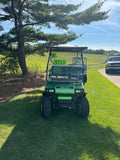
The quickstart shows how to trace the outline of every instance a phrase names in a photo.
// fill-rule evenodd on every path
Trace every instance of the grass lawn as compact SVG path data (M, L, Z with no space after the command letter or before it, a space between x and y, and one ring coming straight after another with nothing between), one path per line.
M105 66L97 66L93 67L88 67L88 81L85 86L85 88L88 93L87 97L89 101L90 105L90 114L88 119L80 119L77 115L75 111L69 110L64 110L54 111L51 118L48 120L42 119L40 111L40 106L43 87L33 92L32 92L17 96L0 104L0 160L120 160L120 89L113 84L99 73L98 69Z

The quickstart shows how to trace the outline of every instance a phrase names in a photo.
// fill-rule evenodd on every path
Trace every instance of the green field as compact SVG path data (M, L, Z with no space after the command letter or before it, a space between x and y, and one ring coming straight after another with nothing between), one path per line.
M26 59L27 66L30 73L38 73L45 72L47 63L48 55L48 53L44 53L46 54L43 56L38 55L38 54L28 56Z
M28 70L31 73L42 73L46 71L47 60L48 58L48 53L44 53L46 54L43 56L37 55L39 54L30 55L26 57L26 62ZM100 64L104 63L107 58L107 56L102 55L98 55L84 54L85 58L86 56L88 60L88 65L91 66ZM60 56L63 57L67 57L71 56L69 57L73 56L73 53L60 53ZM19 68L17 74L21 74L22 73L20 67ZM9 72L5 73L8 74L12 74ZM0 58L4 57L0 55Z
M48 57L48 53L46 53L45 56L35 55L31 55L26 58L26 60L29 72L34 73L38 73L45 72L47 63L47 61L46 61ZM96 55L84 54L85 58L86 56L88 60L88 65L91 66L97 65L99 64L103 64L107 58L107 56L101 55ZM73 54L60 53L61 57L68 57L68 55L71 56L73 56Z
M107 56L86 55L88 58L88 64L90 65L88 68L88 81L85 86L86 91L88 92L87 97L89 101L90 105L90 114L88 119L80 119L75 111L69 110L62 110L54 111L50 119L43 119L41 115L40 106L42 93L44 86L36 91L20 95L12 98L0 104L0 160L120 160L120 89L107 79L101 75L98 71L99 68L103 68L105 64L101 65L101 61L103 63ZM31 61L32 62L34 58L30 58ZM92 67L91 64L95 64ZM36 57L36 62L38 59Z

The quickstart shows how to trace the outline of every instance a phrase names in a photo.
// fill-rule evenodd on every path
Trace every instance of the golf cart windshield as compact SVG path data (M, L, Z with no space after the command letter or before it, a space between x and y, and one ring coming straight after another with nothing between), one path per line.
M51 50L50 51L47 68L46 79L47 81L52 82L83 82L84 76L86 73L86 63L87 61L85 57L83 58L82 54L82 50L86 49L86 47L70 46L63 46L57 45L59 46L47 47ZM77 52L81 52L80 54Z

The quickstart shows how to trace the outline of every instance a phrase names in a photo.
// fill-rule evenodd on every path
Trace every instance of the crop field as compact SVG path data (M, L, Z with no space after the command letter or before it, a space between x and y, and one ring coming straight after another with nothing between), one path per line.
M41 104L42 92L44 90L44 86L34 91L14 97L4 102L0 103L0 160L67 160L120 160L120 89L107 79L101 75L97 70L106 66L103 64L107 57L98 55L85 55L88 59L88 81L85 85L86 92L88 92L87 97L89 101L90 105L90 114L87 119L82 119L77 115L75 111L67 109L58 110L53 112L50 119L44 119L41 117L40 104ZM36 56L32 56L27 58L27 64L32 65L30 64L36 62L40 64L46 65L46 56L42 58L42 63Z

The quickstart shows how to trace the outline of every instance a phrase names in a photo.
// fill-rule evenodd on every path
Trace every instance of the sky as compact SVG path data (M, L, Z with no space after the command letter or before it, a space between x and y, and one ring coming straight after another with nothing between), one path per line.
M106 10L110 10L109 14L109 18L108 18L105 20L96 22L92 22L92 23L88 25L78 26L69 25L69 31L73 31L74 32L78 35L83 34L82 37L79 38L71 42L68 43L71 44L83 46L87 46L90 49L99 49L112 50L116 50L120 51L120 9L120 0L106 0L101 10L108 11ZM81 2L82 2L82 6L79 9L80 11L90 7L91 6L97 2L99 1L97 0L73 0L51 0L51 4L52 3L58 4L56 3L64 4L77 4ZM45 27L42 28L43 31L47 33L66 33L66 31L64 30L60 30L56 29L54 25L51 25L53 26L49 29ZM5 30L8 30L12 25L12 24L8 22L3 25Z

